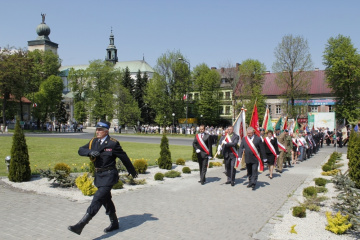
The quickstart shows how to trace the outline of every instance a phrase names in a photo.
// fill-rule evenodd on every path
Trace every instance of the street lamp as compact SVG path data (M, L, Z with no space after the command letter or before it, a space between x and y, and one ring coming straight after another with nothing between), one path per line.
M174 122L175 114L176 113L172 113L173 119L173 123L172 134L175 128Z
M188 93L187 91L188 91L187 87L188 89L188 85L187 83L186 89L186 118L185 125L186 123L185 131L185 135L187 135L187 131L188 115L188 102L187 97ZM189 70L189 79L190 81L191 71L190 62L189 62L186 60L182 58L178 58L179 61L182 61L188 64Z
M164 116L164 122L163 129L163 133L166 134L166 129L165 124L166 120L166 116Z

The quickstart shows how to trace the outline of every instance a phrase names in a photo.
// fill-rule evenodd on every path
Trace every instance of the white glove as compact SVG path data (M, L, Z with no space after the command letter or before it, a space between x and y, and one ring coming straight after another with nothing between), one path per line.
M238 158L238 161L241 162L242 160L242 158Z
M196 149L196 153L200 153L202 151L200 149Z
M263 159L264 162L267 162L267 159Z
M217 152L218 151L219 153L222 149L222 148L219 144Z
M211 159L213 158L210 156L208 156L209 161Z
M278 159L280 155L277 155L277 157Z
M227 143L225 139L224 141L223 139L222 144L226 144Z

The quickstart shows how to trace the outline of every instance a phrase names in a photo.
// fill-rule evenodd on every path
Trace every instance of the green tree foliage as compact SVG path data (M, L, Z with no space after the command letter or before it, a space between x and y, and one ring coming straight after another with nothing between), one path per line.
M149 111L147 104L145 104L144 97L145 94L148 81L148 76L146 72L145 72L142 77L140 70L139 70L136 77L136 82L135 87L134 96L138 104L138 106L141 112L141 121L148 123L151 121L149 117L147 116Z
M106 119L111 120L113 117L114 103L113 99L114 87L114 80L115 82L117 72L113 70L113 64L106 61L96 60L91 61L89 66L86 70L86 74L88 74L89 78L87 82L87 92L89 107L89 111L91 112L93 119Z
M354 182L356 187L360 189L360 136L357 132L353 131L351 132L348 149L348 153L349 163L348 162L349 170L349 175L350 179Z
M126 67L124 73L122 77L122 85L130 92L133 97L134 95L135 85L134 81L131 77L131 75L130 71L128 67Z
M243 61L239 68L239 72L242 85L241 94L240 98L243 99L240 103L240 107L244 106L247 110L246 118L246 122L250 123L255 102L256 101L258 112L259 119L264 115L266 107L265 97L262 93L262 89L264 82L264 72L267 70L264 64L257 60L249 59Z
M11 159L9 169L9 174L8 176L10 181L14 182L18 182L29 181L31 178L31 173L30 164L27 146L25 136L21 128L20 123L18 118L16 122L15 129L13 137L13 142L11 152Z
M300 36L294 36L291 34L283 36L282 40L274 50L274 54L276 59L272 67L277 74L275 81L279 88L281 88L283 92L283 96L280 97L286 99L286 108L287 114L295 118L299 109L295 105L295 99L306 99L308 94L311 82L313 65L310 54L307 40Z
M38 106L34 110L34 115L43 122L47 122L46 121L50 116L50 115L56 112L60 103L62 99L62 91L64 87L61 77L52 75L41 83L39 90L35 95L35 101Z
M68 119L66 111L64 102L60 101L60 103L56 106L57 110L55 112L55 116L56 120L60 123L66 123Z
M140 118L140 110L136 101L132 96L127 88L126 88L120 84L115 86L115 92L114 92L117 97L115 99L115 104L114 106L116 110L116 114L115 114L119 122L119 125L136 125L137 122Z
M341 121L345 119L350 122L357 122L360 117L360 56L356 49L353 45L350 38L340 35L336 37L331 37L326 45L323 57L323 64L327 67L325 68L327 82L336 96L336 116L337 120Z
M171 153L169 149L169 146L168 139L166 136L166 134L163 134L161 141L160 148L161 148L160 155L158 162L159 168L164 169L168 169L169 171L172 167Z
M87 117L86 105L85 98L86 100L85 94L87 90L87 82L89 79L89 75L88 75L86 70L82 69L75 70L74 68L71 68L68 75L69 83L69 84L74 94L74 117L77 122L81 122L81 123L85 121Z
M86 105L85 101L79 101L75 103L74 110L74 117L77 122L81 123L85 122L87 118Z
M195 67L193 71L194 91L200 91L200 98L195 101L197 112L197 116L203 115L202 120L202 124L213 125L217 125L219 120L219 110L220 102L218 97L219 93L220 81L221 78L219 73L215 70L211 70L207 65L203 63Z

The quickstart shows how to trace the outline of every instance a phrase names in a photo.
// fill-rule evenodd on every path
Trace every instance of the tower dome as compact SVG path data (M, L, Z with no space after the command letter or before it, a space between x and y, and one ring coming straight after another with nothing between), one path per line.
M36 31L38 35L37 39L39 40L43 39L50 40L48 36L49 36L51 31L49 26L44 23L42 23L37 26Z

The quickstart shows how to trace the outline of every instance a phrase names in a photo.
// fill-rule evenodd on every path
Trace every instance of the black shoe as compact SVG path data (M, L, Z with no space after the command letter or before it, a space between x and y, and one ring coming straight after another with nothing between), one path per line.
M119 229L119 224L118 217L117 219L116 213L112 213L109 215L110 221L111 222L109 227L105 228L104 231L106 233Z
M239 170L246 170L246 168L242 168Z
M252 190L255 190L256 186L254 183L252 186Z
M204 185L206 183L203 181L201 181L201 185Z
M287 168L287 167L286 163L283 167L283 168Z
M230 184L231 182L232 181L229 181L225 182L225 184Z
M89 222L92 218L93 217L89 215L91 214L86 213L83 217L76 225L70 226L68 227L68 231L69 230L79 235L80 235L85 225L89 223Z
M246 188L249 188L253 186L250 184L246 186L248 187Z
M235 184L232 180L231 185L232 186L236 185Z

